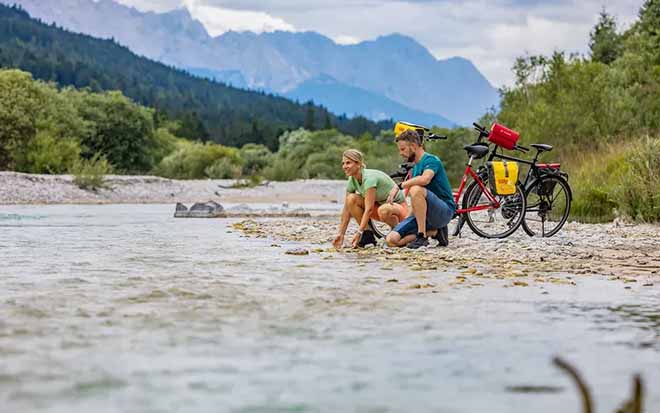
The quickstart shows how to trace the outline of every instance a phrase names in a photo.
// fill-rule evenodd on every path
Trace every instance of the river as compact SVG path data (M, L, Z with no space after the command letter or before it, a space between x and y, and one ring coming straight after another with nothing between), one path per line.
M574 277L576 285L548 284L526 288L503 288L499 282L486 280L477 288L452 288L456 268L436 269L422 279L419 272L381 267L367 257L338 253L312 253L304 257L283 253L301 244L245 237L230 226L236 220L172 218L173 205L60 205L56 206L0 206L0 412L520 412L551 413L580 411L578 395L570 379L551 364L552 356L560 355L578 367L593 390L598 412L613 412L630 393L632 374L642 373L647 391L646 412L660 412L660 286L625 288L600 276ZM417 279L433 288L408 288Z

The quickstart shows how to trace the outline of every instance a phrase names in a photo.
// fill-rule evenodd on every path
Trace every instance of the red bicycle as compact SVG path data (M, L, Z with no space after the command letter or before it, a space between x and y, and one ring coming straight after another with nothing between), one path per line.
M455 236L459 235L463 225L467 222L468 226L479 236L487 238L503 238L507 237L516 231L524 221L526 209L526 200L524 188L520 183L516 182L515 192L510 195L498 195L493 193L488 185L488 169L484 166L480 166L476 172L472 166L473 161L485 157L489 152L489 146L481 140L488 136L487 132L477 129L480 133L476 143L464 146L469 158L458 191L454 193L454 200L458 207L449 232Z

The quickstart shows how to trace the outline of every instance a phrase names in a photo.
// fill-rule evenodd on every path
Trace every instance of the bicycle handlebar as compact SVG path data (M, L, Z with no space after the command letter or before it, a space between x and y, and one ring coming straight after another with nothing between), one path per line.
M486 128L476 123L473 123L474 129L478 131L479 133L478 143L479 141L480 143L482 138L486 138L489 136L489 132L486 129Z
M447 136L437 135L431 133L428 137L425 138L428 140L445 140L449 138Z

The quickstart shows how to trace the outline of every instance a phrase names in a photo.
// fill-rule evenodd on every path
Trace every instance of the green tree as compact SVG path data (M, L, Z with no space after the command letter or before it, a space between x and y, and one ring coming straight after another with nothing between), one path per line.
M598 22L590 34L589 48L590 46L592 60L606 64L609 64L616 60L621 54L623 45L622 36L617 33L617 30L615 18L607 13L604 8L600 13Z
M210 135L204 124L195 110L191 112L186 112L184 115L180 116L179 125L175 133L177 136L193 140L198 140L204 142L210 139Z
M314 112L314 108L312 102L307 103L307 108L305 117L304 126L303 124L304 129L311 131L315 130Z
M333 128L331 120L329 114L327 110L324 110L323 113L323 129L327 130Z
M18 163L22 162L26 159L28 146L35 139L37 131L37 121L46 100L43 88L33 80L30 74L16 70L0 71L0 74L0 126L0 169L14 169Z
M109 92L102 94L95 94L84 91L75 91L69 90L67 95L73 99L81 116L93 126L82 140L84 150L83 155L89 159L96 154L100 154L106 158L110 164L121 172L143 172L148 171L153 167L150 152L155 144L153 114L152 110L138 105L118 92Z

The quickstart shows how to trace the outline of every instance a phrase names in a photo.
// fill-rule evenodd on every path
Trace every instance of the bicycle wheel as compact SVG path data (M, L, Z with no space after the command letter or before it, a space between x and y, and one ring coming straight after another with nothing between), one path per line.
M524 230L528 235L533 236L551 237L557 233L565 223L569 215L572 201L572 193L567 181L560 176L552 175L543 175L529 185L525 193L527 204L525 217L522 224Z
M516 188L516 193L505 196L494 196L501 203L499 208L490 207L486 209L464 213L465 219L469 227L478 235L485 238L503 238L507 237L517 230L522 223L525 215L526 202L525 193L521 185L517 183ZM463 204L464 209L481 206L487 206L491 205L490 201L481 188L476 182L472 182L468 187L464 195Z
M376 220L370 219L368 226L368 230L369 229L373 231L377 239L385 238L391 229L386 223Z

